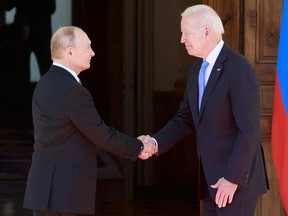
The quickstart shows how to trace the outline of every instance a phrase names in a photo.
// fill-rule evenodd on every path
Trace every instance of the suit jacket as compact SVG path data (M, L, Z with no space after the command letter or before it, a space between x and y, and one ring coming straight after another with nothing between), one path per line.
M49 209L61 212L70 212L84 214L94 214L95 197L97 173L97 148L129 159L136 160L142 146L142 142L137 139L124 134L106 125L100 117L94 105L92 97L86 88L80 85L72 75L63 68L53 65L50 69L39 81L34 91L32 105L35 142L31 168L29 172L24 201L24 208L39 210L45 210Z
M228 180L239 185L234 197L234 201L246 200L257 196L266 192L268 188L268 184L263 151L260 140L260 107L259 84L257 76L254 70L248 62L243 56L229 48L225 43L215 63L205 89L203 97L200 111L198 111L198 76L202 60L197 61L191 68L184 97L177 114L159 131L154 136L158 142L160 155L167 151L195 128L197 148L200 165L199 180L199 195L202 199L204 195L202 184L206 182L213 199L217 191L209 186L215 184L219 178L223 177Z

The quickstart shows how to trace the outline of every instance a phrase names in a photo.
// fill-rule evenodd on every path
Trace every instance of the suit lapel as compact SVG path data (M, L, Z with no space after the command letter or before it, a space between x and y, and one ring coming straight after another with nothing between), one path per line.
M188 96L190 103L190 107L195 124L197 124L199 119L198 102L198 94L199 90L198 83L199 69L200 71L201 63L203 61L200 61L195 63L195 66L192 67L191 72L190 72L192 77L189 79L188 88Z
M224 62L227 57L228 51L228 47L225 43L213 67L208 81L204 91L201 108L199 112L199 120L207 103L207 102L213 91L213 90L217 84L217 83L224 68L223 62Z
M219 78L223 69L223 66L217 67L216 68L214 64L214 66L211 72L209 79L205 88L202 100L201 108L199 113L200 117L202 113L208 100L210 95L212 94L213 90L216 85Z

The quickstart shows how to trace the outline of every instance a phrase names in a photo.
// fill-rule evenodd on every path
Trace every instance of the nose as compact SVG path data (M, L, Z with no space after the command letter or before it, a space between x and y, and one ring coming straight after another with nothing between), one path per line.
M185 43L186 39L185 35L182 33L180 42L183 43Z
M93 50L91 48L91 55L92 57L96 55L95 54Z

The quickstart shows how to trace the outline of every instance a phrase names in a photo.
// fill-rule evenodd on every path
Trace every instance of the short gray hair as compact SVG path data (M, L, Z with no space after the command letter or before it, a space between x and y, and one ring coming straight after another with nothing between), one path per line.
M206 26L210 26L214 31L220 35L223 35L225 31L224 30L223 24L219 16L215 11L215 10L208 6L203 4L198 4L200 5L196 5L188 7L181 15L182 18L189 18L191 17L199 26L199 28L203 28Z
M60 59L63 57L63 53L66 48L75 46L75 32L76 30L80 30L81 29L75 26L65 26L60 28L53 34L50 44L51 54L52 59Z

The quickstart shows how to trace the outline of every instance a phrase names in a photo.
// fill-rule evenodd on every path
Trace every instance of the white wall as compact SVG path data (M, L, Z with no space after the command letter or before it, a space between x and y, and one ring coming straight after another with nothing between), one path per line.
M52 17L52 32L54 32L60 27L66 25L71 25L72 23L72 0L56 0L56 10Z

